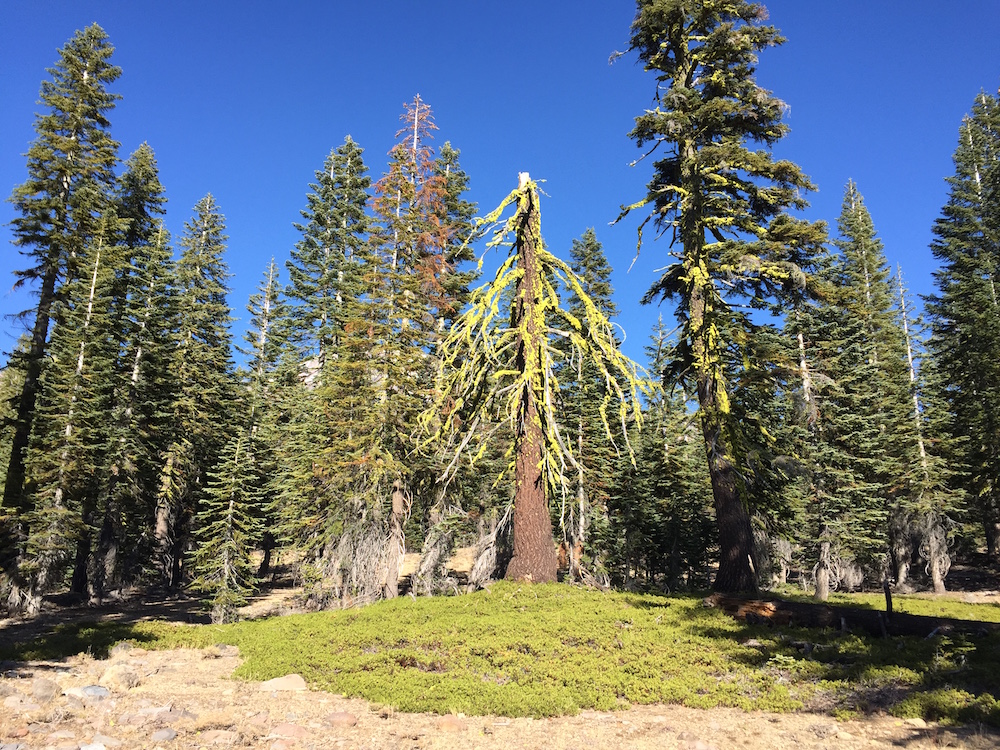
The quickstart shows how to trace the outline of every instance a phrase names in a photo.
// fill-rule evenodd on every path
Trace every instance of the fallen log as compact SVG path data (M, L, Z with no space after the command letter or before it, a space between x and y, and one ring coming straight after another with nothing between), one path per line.
M836 606L820 603L797 602L778 599L757 599L714 593L704 599L704 606L718 608L735 618L753 624L815 628L830 628L846 632L861 632L876 636L905 636L928 637L939 634L956 633L983 635L1000 631L1000 623L919 615L854 607Z

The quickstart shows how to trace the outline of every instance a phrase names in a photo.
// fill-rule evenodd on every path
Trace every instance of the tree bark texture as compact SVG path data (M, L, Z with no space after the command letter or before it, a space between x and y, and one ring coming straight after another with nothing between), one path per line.
M520 374L529 374L521 393L515 439L515 494L512 536L513 553L504 576L510 580L526 580L534 582L551 582L557 579L557 560L542 468L544 438L535 400L533 381L542 368L540 342L547 335L538 318L538 266L535 231L539 224L537 197L529 188L526 209L523 201L518 209L521 215L517 230L517 251L523 274L518 283L516 295L517 322L526 324L517 343L516 368Z
M712 588L717 591L733 593L754 593L758 591L753 535L749 513L740 494L740 477L732 459L732 446L728 445L724 432L723 406L718 395L726 386L719 381L718 367L710 360L719 353L712 350L707 324L705 287L711 283L707 278L699 284L693 286L689 306L693 353L697 369L697 389L702 427L713 493L720 549L719 568Z

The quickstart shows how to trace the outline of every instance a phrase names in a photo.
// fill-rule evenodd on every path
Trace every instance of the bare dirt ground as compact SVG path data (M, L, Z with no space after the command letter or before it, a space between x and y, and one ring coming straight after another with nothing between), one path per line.
M309 689L234 680L230 677L241 661L237 649L228 646L160 652L119 646L103 661L83 653L60 662L7 662L0 665L0 750L101 750L141 748L265 748L272 750L475 748L574 748L632 748L698 750L810 748L1000 748L1000 731L982 727L941 727L918 720L877 715L844 722L816 713L777 714L747 713L732 709L701 710L669 705L639 706L618 713L586 711L577 716L542 720L400 713L354 699ZM24 641L72 619L204 621L194 600L173 599L141 602L112 609L57 606L33 621L0 620L0 642ZM292 607L287 589L258 599L245 614L258 617L285 612Z

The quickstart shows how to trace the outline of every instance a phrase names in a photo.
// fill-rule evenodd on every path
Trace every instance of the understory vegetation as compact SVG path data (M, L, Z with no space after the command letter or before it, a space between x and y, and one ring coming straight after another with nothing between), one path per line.
M872 638L791 628L770 629L740 622L703 605L700 596L617 593L556 584L530 585L499 581L488 589L458 597L403 598L380 602L363 609L293 615L226 625L187 626L156 623L70 623L35 641L0 650L2 659L59 658L87 650L100 659L120 640L149 649L186 647L205 648L221 643L238 646L245 661L235 674L236 679L264 680L294 672L302 675L313 688L367 699L395 710L539 717L572 714L584 709L617 710L636 704L673 703L702 708L721 706L782 712L810 709L845 717L878 711L945 722L985 722L1000 726L1000 633L981 637ZM972 605L954 601L946 606L949 616L1000 622L1000 605ZM896 609L921 614L942 614L943 601L899 596Z

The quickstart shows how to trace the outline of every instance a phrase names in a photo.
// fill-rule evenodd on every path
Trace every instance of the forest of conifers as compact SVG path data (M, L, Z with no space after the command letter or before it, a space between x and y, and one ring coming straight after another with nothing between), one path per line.
M658 145L644 201L621 210L641 216L648 246L670 260L643 300L674 305L676 321L651 320L646 361L635 365L619 351L609 264L592 229L567 248L547 248L540 233L538 191L529 174L494 211L470 204L458 149L439 138L431 107L418 96L402 108L396 146L377 166L350 137L334 146L304 191L298 240L286 264L263 267L245 341L232 340L224 212L210 193L198 202L177 238L164 230L166 191L148 143L124 159L113 136L116 68L111 41L96 23L67 40L42 87L24 182L14 188L12 234L22 259L17 281L35 292L22 335L1 374L0 595L10 613L36 614L45 595L66 589L100 602L147 590L201 592L219 621L229 620L281 559L315 608L347 606L399 594L403 553L421 553L408 584L414 594L447 593L459 587L446 562L457 548L473 548L474 565L461 584L474 587L498 577L670 590L705 588L747 593L793 579L824 600L831 589L891 584L943 590L954 558L997 564L1000 553L1000 310L994 278L1000 268L1000 100L980 94L958 127L948 201L934 221L935 292L919 301L908 296L901 269L889 267L859 186L849 182L834 225L795 218L813 187L798 166L769 153L785 133L782 102L754 82L757 53L782 40L756 5L739 0L699 4L670 0L639 0L629 44L657 92L652 108L638 107L631 138L644 150ZM495 270L475 264L486 245L501 250Z

